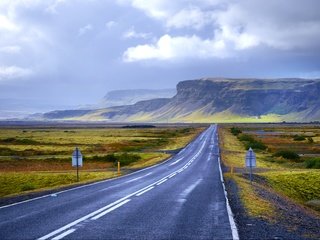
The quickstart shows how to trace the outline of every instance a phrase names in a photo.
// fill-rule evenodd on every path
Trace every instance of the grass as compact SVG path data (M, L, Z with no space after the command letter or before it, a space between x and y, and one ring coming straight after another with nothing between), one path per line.
M221 157L223 162L226 166L240 168L244 168L245 161L246 147L243 142L239 141L239 139L231 133L229 129L225 127L219 127L219 141L221 152ZM271 158L270 154L267 154L263 152L257 152L256 156L257 158L257 164L258 168L272 168L272 169L281 167L279 165L269 160Z
M248 142L258 141L265 145L266 149L255 150L257 158L257 165L256 174L266 179L268 186L272 188L279 193L288 197L299 204L313 208L320 211L320 171L315 169L320 167L319 157L315 157L320 153L318 146L320 142L320 130L319 126L307 125L263 124L226 124L220 125L219 132L221 155L223 163L228 167L237 167L235 174L225 173L225 178L231 178L238 184L241 201L250 215L257 216L265 215L270 216L274 213L269 203L259 197L254 187L251 187L248 182L243 176L246 171L244 167L244 158ZM312 137L313 141L309 141L307 137ZM301 136L307 136L303 141Z
M72 185L77 184L75 171L71 172L65 173L48 173L28 172L12 173L14 172L6 173L0 173L0 181L1 185L0 192L0 197L8 196L17 194L22 193L30 192L36 190L43 190L50 189L58 187ZM109 171L107 172L81 172L80 177L81 183L85 183L109 178L116 176L116 171Z
M149 166L163 161L171 155L163 152L170 150L175 150L183 147L187 144L204 129L203 127L181 126L176 125L172 127L140 128L131 128L77 127L65 128L50 126L45 128L41 127L31 127L27 128L17 127L4 128L0 129L0 188L1 196L62 186L74 183L74 169L71 165L71 154L77 145L84 156L84 164L81 170L83 173L81 179L82 182L112 177L116 167L114 162L121 161L121 168L125 168L129 171Z
M320 171L284 171L282 172L275 172L261 173L260 175L267 179L269 184L276 190L282 193L296 201L307 206L309 201L316 200L320 200Z
M235 181L238 187L240 195L240 198L243 204L245 209L248 213L249 215L266 219L271 219L275 212L275 210L272 205L272 204L265 200L260 198L257 194L254 188L247 179L243 178L238 175L234 174L227 173L223 175L227 179L231 179Z

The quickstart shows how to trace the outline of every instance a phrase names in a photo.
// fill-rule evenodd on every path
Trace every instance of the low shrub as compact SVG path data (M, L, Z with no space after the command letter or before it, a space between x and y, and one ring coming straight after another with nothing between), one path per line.
M254 142L249 142L245 144L246 149L248 150L249 148L261 150L266 150L267 148L267 146L263 143L259 141L252 141Z
M30 145L39 144L39 142L31 139L23 139L11 138L7 138L5 139L1 139L0 142L10 144L21 144Z
M242 134L237 138L241 141L253 142L256 140L251 136L246 134Z
M117 163L119 160L122 166L127 165L128 165L141 159L141 156L137 154L127 153L122 153L120 154L110 154L102 156L98 156L86 157L83 158L84 161L92 161L107 162L111 162L115 164L117 164Z
M17 154L15 153L17 152L9 148L3 147L1 147L0 150L0 156L9 156Z
M117 155L118 162L119 160L122 166L127 165L128 165L141 159L141 156L137 155L138 154L134 154L122 153L124 154Z
M311 144L314 143L314 141L312 137L309 137L307 138L308 142L309 143Z
M304 163L306 168L320 169L320 158L313 158L311 159L304 160L306 161Z
M303 141L307 139L302 135L294 135L293 138L294 141Z
M233 135L236 136L237 136L241 133L243 132L238 128L236 127L232 127L230 130Z
M273 156L278 157L282 157L286 159L293 160L299 160L300 158L300 156L296 153L292 151L288 150L280 150L282 151L278 151L274 154L273 155Z
M263 142L255 140L252 136L244 134L241 134L238 138L239 140L245 142L245 147L247 151L250 148L258 150L266 150L267 148L267 147Z

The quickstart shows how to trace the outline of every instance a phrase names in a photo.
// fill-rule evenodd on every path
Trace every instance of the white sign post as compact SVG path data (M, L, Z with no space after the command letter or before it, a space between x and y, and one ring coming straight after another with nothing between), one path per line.
M77 171L77 181L79 181L79 166L82 167L83 163L83 158L81 153L79 149L77 148L79 147L76 147L72 155L72 166L75 167L76 165Z
M250 168L250 181L252 184L252 168L256 167L256 156L251 147L250 147L246 154L246 156L245 163L247 168Z

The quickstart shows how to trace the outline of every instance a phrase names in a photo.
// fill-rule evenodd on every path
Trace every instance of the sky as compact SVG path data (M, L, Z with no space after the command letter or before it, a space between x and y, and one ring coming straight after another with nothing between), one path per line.
M24 108L36 111L77 106L97 103L108 91L120 89L173 88L179 81L207 77L243 77L270 78L289 77L320 78L320 1L316 0L194 0L35 0L0 0L0 102L0 111L6 107L12 110Z

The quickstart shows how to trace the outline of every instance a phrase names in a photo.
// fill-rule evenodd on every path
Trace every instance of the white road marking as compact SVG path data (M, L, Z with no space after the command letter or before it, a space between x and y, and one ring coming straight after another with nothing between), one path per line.
M182 160L184 158L179 158L179 159L169 165L170 166L174 165Z
M232 234L232 236L233 240L239 240L238 230L235 223L233 215L231 208L229 204L229 201L227 197L227 194L224 183L222 172L220 160L220 157L218 157L219 170L220 174L220 179L222 184L225 197L226 201L226 204L229 221Z
M130 201L132 200L128 199L116 205L101 213L91 218L91 220L96 220L110 212L111 212L116 209L129 202Z
M74 232L76 229L69 229L69 230L51 239L54 240L59 240Z
M149 191L153 189L155 187L153 186L137 194L136 195L136 196L140 196Z
M197 187L197 185L201 183L202 179L198 179L197 181L186 189L185 189L181 195L185 198Z
M142 177L138 177L125 182L125 183L129 183L140 179L144 177L145 176L140 176Z
M168 178L170 178L174 177L177 173L173 174Z
M44 236L39 238L39 240L44 240L49 238L72 227L78 224L79 223L84 221L109 208L115 205L124 200L126 199L122 198L110 204L95 211L89 214L74 221L52 232Z
M129 197L136 195L136 196L140 196L145 193L151 190L155 187L155 185L163 181L172 175L176 175L177 171L173 173L172 173L149 185L141 189L122 198L117 200L114 202L91 213L72 222L38 239L39 240L44 240L49 238L70 228L88 219L88 218L92 218L92 219L98 214L99 214L104 211L107 212L106 210L110 208L115 207L119 205L123 203L122 205L130 201ZM185 169L191 164L190 162L198 157L202 151L206 143L207 139L206 139L202 145L199 150L185 166L179 169L180 170ZM64 192L69 191L76 189L76 188L72 189L59 192L57 194ZM79 188L85 187L89 185L87 185L78 187ZM97 183L91 184L92 185L97 184L102 182L95 182ZM107 179L106 181L102 181L104 182L108 181ZM166 162L169 161L168 159ZM156 166L151 166L153 167L157 166L155 165Z
M166 160L162 162L149 167L147 167L143 169L115 178L112 179L108 179L96 182L89 184L84 185L61 191L55 193L56 195L67 192L77 190L83 188L89 187L94 185L107 182L112 181L119 179L124 178L128 176L136 174L147 170L164 164L171 160L172 159L171 157ZM30 199L19 202L14 203L2 206L0 206L0 209L6 208L22 204L30 202L44 198L51 197L51 194L47 194L49 195L46 195Z
M169 175L166 177L170 178L174 175L176 175L176 172L174 172Z
M156 184L156 185L160 185L168 180L169 179L164 179L164 180Z

